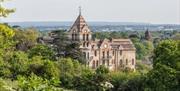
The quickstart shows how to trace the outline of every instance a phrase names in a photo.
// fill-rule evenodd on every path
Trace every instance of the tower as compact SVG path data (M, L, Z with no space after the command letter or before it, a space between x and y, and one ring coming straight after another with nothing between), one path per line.
M145 39L147 40L151 40L152 38L152 37L148 29L147 29L145 33Z
M79 43L80 44L80 48L84 55L87 60L90 58L90 49L91 51L90 47L91 49L90 44L92 35L91 35L92 33L87 24L84 18L81 13L81 7L79 7L79 14L77 18L72 26L68 32L69 41L70 40L73 42Z

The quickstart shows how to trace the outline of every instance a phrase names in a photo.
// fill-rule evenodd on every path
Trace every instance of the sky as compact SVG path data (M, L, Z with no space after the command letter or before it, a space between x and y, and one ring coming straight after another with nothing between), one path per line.
M117 22L142 22L158 24L180 24L180 0L13 0L3 3L3 6L10 8L16 8L16 12L8 17L0 20L7 22L16 22L37 21L73 21L77 18L79 10L78 7L81 6L82 8L82 14L86 20L87 21L96 21Z

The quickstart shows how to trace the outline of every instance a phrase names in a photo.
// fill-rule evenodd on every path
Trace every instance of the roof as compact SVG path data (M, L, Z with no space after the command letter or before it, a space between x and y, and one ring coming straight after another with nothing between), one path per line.
M81 31L84 27L88 27L88 26L85 20L81 14L77 17L77 18L70 30L74 27L76 26L78 28L78 32L82 32Z
M129 39L113 39L109 40L107 39L101 40L97 40L96 38L96 40L92 42L93 46L97 46L99 49L101 45L102 47L103 42L105 42L109 44L110 44L111 48L116 49L122 48L124 50L135 50L135 48L131 40Z

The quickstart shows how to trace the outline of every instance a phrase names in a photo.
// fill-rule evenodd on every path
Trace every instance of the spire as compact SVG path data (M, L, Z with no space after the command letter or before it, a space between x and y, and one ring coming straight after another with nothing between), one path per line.
M81 15L81 6L79 6L79 15Z
M78 31L83 31L81 30L85 27L89 27L88 26L85 20L81 14L81 5L79 8L79 15L71 28L76 27L77 27Z

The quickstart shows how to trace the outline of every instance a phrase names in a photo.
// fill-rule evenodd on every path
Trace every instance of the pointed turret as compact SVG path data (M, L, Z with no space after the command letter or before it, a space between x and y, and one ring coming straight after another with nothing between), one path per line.
M82 31L84 27L88 27L87 23L86 22L81 13L81 7L79 7L79 15L71 28L72 30L73 27L77 27L78 31L78 32L82 32Z
M151 40L152 38L151 34L148 29L147 29L145 33L145 39L147 40Z

